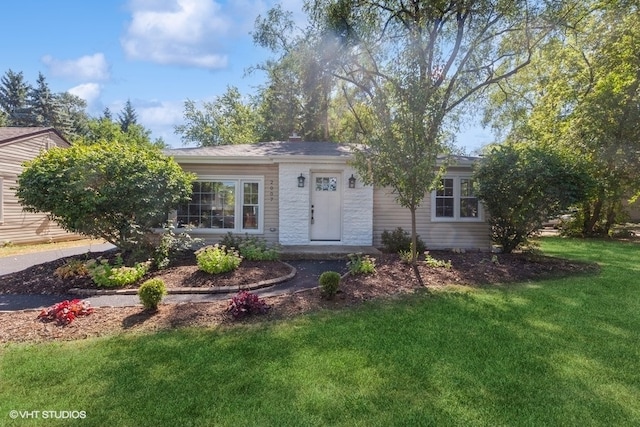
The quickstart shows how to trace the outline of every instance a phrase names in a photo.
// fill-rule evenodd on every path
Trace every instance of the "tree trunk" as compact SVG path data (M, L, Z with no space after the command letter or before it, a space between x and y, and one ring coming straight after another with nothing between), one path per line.
M417 241L416 218L416 210L415 206L410 208L411 216L411 226L412 230L411 235L411 264L415 275L418 282L420 286L425 287L425 285L419 271L417 263Z

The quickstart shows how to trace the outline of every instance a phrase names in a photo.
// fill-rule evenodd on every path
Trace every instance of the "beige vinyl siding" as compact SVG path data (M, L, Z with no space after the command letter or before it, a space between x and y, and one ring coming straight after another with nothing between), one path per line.
M428 248L435 249L451 249L456 248L490 250L489 226L485 221L479 222L464 222L460 221L444 222L431 222L431 198L428 193L424 198L422 206L416 211L416 220L417 232ZM374 246L382 247L381 235L384 230L392 231L398 227L402 227L407 232L411 232L411 216L409 210L398 205L395 201L395 196L390 188L375 188L373 206L374 211L373 220L373 228Z
M278 166L273 164L265 165L258 164L248 165L234 165L198 164L180 163L181 167L186 171L194 173L199 176L230 176L241 178L247 176L253 177L258 176L264 177L264 212L262 234L252 235L264 238L270 243L274 244L278 242L278 228L279 224L278 203ZM219 234L198 233L196 228L190 234L194 237L199 237L203 238L208 242L215 242L220 240L227 233Z
M67 143L59 138L55 134L49 133L21 139L0 145L0 180L2 184L1 198L2 212L0 220L0 244L8 242L19 244L24 243L31 243L77 239L78 235L67 233L56 223L48 218L47 214L39 213L29 213L24 211L18 201L14 189L17 185L17 177L23 171L22 163L35 157L42 151L55 144L62 147L68 147Z

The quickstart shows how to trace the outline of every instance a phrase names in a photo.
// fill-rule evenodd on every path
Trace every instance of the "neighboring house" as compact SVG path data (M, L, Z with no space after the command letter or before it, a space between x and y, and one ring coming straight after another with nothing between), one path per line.
M55 147L69 147L69 142L65 140L59 132L52 128L34 127L0 127L0 245L7 243L34 243L75 239L77 235L69 234L48 218L47 214L39 213L29 213L24 211L18 201L14 189L17 185L17 177L23 171L22 163L35 157L42 151Z
M356 245L381 247L381 232L399 227L411 231L410 212L397 204L391 189L365 186L350 163L351 153L348 146L325 142L304 142L291 140L286 142L272 142L253 144L165 150L186 170L197 174L192 200L173 213L171 219L180 226L192 226L191 235L214 242L228 233L256 235L270 242L285 245ZM450 167L443 181L443 189L427 195L417 213L417 231L429 249L463 248L490 250L490 234L482 206L474 196L471 178L474 158L460 157L455 165Z

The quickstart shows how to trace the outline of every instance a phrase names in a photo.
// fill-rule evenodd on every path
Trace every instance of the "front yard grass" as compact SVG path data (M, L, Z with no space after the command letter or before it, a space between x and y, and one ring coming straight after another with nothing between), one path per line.
M320 426L459 425L463 426L510 425L640 425L640 244L544 238L541 247L546 254L600 262L601 274L485 288L450 287L431 296L418 295L389 302L374 302L352 310L321 312L286 321L216 329L190 329L143 335L127 335L71 342L30 345L12 344L0 348L0 425L41 425L44 419L10 419L10 411L85 411L87 417L74 423L83 426L229 425ZM70 425L69 419L47 420L46 425Z

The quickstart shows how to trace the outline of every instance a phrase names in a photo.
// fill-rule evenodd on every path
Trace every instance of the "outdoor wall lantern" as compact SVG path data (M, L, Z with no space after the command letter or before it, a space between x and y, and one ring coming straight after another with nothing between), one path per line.
M353 174L352 174L350 178L348 180L348 184L349 188L355 188L356 180L356 179Z
M304 187L305 178L301 173L299 177L297 179L298 183L298 187L302 188L303 187Z

